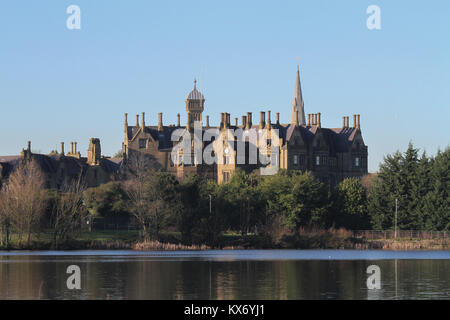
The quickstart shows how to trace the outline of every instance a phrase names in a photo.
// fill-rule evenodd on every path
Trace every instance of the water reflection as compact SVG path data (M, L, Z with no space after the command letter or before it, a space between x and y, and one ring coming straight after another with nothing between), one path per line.
M274 250L268 253L271 259L256 259L251 252L246 252L247 257L241 252L224 252L223 260L216 254L209 256L205 253L168 253L146 254L126 253L55 255L16 255L0 254L0 299L6 299L397 299L411 299L450 298L450 262L449 258L433 259L422 259L412 258L368 260L355 258L346 260L330 259L309 259L287 258L284 250L278 259ZM71 263L81 267L81 290L69 290L66 286L67 274L66 269ZM381 270L381 290L369 290L366 286L367 275L366 270L370 264L377 264ZM316 252L321 257L324 250ZM314 256L314 252L309 250L308 254ZM235 258L241 253L240 259Z

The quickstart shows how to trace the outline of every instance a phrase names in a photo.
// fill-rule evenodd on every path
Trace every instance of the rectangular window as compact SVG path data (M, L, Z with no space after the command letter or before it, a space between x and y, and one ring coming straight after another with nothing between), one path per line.
M293 158L293 163L294 165L298 165L298 155L294 155Z
M319 166L320 164L320 156L316 156L316 165Z
M230 178L230 172L228 171L224 171L223 174L223 182L228 182Z
M304 166L305 164L305 155L301 155L300 158L300 165Z
M141 149L146 148L146 140L148 139L139 139L139 148Z
M359 167L359 157L356 157L355 160L355 167Z

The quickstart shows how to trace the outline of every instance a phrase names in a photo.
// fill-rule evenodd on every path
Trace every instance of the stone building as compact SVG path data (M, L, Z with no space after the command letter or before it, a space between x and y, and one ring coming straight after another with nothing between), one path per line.
M273 163L269 165L251 162L250 149L254 148L259 158L260 154L270 155L275 145L279 146L279 157L277 161L280 169L310 171L320 180L332 186L348 177L361 177L367 173L368 149L362 137L359 114L353 114L353 125L350 127L348 115L343 117L342 128L322 128L321 113L308 114L306 119L300 80L300 73L298 67L291 113L291 122L286 124L280 123L280 114L276 112L276 121L272 122L270 111L260 113L260 123L253 124L252 113L248 112L243 117L240 125L237 117L232 125L229 113L222 113L220 126L210 126L208 115L203 122L203 113L205 106L205 99L202 93L197 89L195 80L193 89L185 99L187 118L186 126L180 124L180 114L178 114L176 125L163 125L163 114L159 112L157 125L145 125L145 113L136 116L136 125L129 125L127 113L125 114L123 152L125 160L136 155L145 155L151 160L155 168L171 172L181 179L191 172L215 180L219 183L227 182L238 167L248 172L270 167ZM188 137L192 143L187 150L178 148L180 142L172 137L174 134L179 136L181 131L183 138ZM209 151L219 160L211 164L206 163L202 157L205 151ZM238 151L238 141L244 141L245 151L244 157ZM254 132L257 137L253 140L248 137L250 132ZM262 135L265 132L276 132L275 136ZM217 133L213 138L209 137L212 128ZM196 134L194 128L196 123L201 125ZM172 156L172 151L176 151L175 162ZM177 159L186 160L186 153L191 161L181 161Z
M31 142L28 142L27 149L23 149L20 155L14 156L0 156L0 181L6 181L11 173L14 171L21 162L26 161L35 160L44 173L46 180L46 188L61 189L65 183L78 179L81 176L86 187L95 187L113 180L117 179L122 160L118 158L113 159L101 156L100 140L96 138L91 138L87 158L82 157L77 150L77 142L71 142L71 147L70 152L65 153L64 148L64 142L61 142L61 152L53 151L49 155L33 153L31 150Z

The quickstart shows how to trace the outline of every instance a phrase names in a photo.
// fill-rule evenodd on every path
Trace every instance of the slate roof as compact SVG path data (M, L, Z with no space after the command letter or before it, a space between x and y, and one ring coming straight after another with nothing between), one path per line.
M348 152L351 145L354 139L357 129L351 127L347 128L320 128L324 138L330 149L331 156L339 153ZM174 145L171 139L172 133L177 129L185 129L185 127L169 126L163 126L163 131L158 131L158 126L145 126L145 132L151 135L155 141L159 142L158 150L162 151L172 149ZM291 138L295 128L295 125L291 124L272 124L272 127L279 130L279 134L284 144L286 144ZM312 144L314 138L319 130L319 126L299 126L301 135L304 141L308 144ZM129 137L132 138L136 134L140 127L130 126L128 128ZM259 135L259 124L255 124L250 128L255 129ZM242 127L230 126L230 130ZM208 128L203 127L203 132L208 129ZM205 145L210 144L207 141ZM209 128L217 128L210 126Z
M86 158L82 158L78 159L70 156L62 156L58 154L54 155L32 154L33 159L36 160L40 168L46 173L56 173L60 165L64 165L64 170L66 174L73 175L79 175L87 165ZM12 172L18 164L22 156L0 156L0 162L2 169L2 175L6 175ZM119 170L123 159L115 158L112 159L102 158L100 160L100 166L108 172L111 173L117 173Z

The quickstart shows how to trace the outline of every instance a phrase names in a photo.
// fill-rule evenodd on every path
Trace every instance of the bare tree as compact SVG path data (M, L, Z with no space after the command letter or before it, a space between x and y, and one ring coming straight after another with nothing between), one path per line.
M148 237L151 221L149 213L151 210L151 204L149 190L149 178L153 175L153 171L150 167L148 160L145 155L138 153L133 153L128 157L126 166L123 173L124 173L126 180L124 183L124 189L130 201L132 213L140 227L141 236Z
M87 211L83 201L83 191L86 189L80 174L77 180L69 181L65 182L53 201L52 207L51 222L53 229L53 245L56 250L60 244L68 240L77 230L81 230L81 227L87 219Z
M8 187L6 184L0 191L0 244L8 248L10 244L10 239L12 224L11 220L10 199L8 195Z
M19 235L19 244L21 243L24 233L27 238L27 244L30 245L32 233L38 229L40 225L41 219L46 207L46 200L44 188L45 184L45 178L44 174L35 160L23 161L14 172L10 175L9 180L5 194L7 206L9 213L8 217L9 221Z

